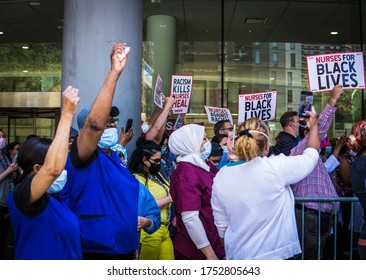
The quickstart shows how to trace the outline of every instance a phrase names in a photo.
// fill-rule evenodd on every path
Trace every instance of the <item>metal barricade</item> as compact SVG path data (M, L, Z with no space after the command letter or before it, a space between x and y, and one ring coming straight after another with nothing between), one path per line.
M325 198L303 197L295 197L295 201L297 204L301 204L302 224L302 229L300 235L301 236L300 240L302 247L302 259L304 259L304 235L305 207L304 202L318 202L318 217L321 215L320 208L321 210L320 204L323 202L334 203L334 204L342 202L351 203L351 211L349 227L350 231L350 238L349 243L350 247L349 258L351 261L353 258L353 254L352 250L353 246L354 220L354 203L359 201L357 197L345 197ZM333 217L331 218L333 221L333 230L334 236L333 247L334 251L333 255L333 259L336 260L337 258L338 221L339 218L338 211L335 211ZM321 259L321 220L322 219L318 218L318 249L317 250L318 255L318 259Z

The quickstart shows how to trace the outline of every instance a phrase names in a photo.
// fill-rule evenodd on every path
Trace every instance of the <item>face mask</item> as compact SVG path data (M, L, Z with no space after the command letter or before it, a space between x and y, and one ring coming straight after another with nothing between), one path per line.
M161 153L164 154L167 152L167 147L162 147L161 149Z
M148 169L149 173L154 175L155 173L156 175L159 171L161 167L161 164L160 163L156 165L155 164L151 164L149 168Z
M6 145L6 138L0 138L0 149L3 149Z
M141 129L143 133L147 133L147 132L149 129L150 128L147 122L145 122L141 125Z
M208 141L202 146L204 147L204 151L200 153L200 155L201 159L206 160L209 156L211 154L212 146L211 148L211 143L212 142Z
M227 146L223 146L222 149L223 149L223 153L229 153L228 147Z
M329 155L332 154L333 149L331 148L333 147L329 147L329 146L325 148L325 153Z
M349 155L350 155L354 157L358 156L357 155L357 153L352 150L349 151Z
M101 148L108 149L116 145L118 141L118 133L116 128L107 128L109 129L105 129L103 133L99 142L98 141L98 146Z
M64 187L66 183L67 179L67 170L63 170L59 177L56 179L48 189L47 192L51 194L60 192Z

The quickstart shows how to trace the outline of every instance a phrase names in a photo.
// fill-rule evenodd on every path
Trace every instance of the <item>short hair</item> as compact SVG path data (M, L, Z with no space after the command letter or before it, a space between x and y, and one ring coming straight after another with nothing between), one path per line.
M227 122L231 123L230 120L226 119L228 120L220 120L215 123L214 128L214 134L216 135L220 134L220 130L224 128L226 122L227 124Z
M294 120L294 116L296 116L299 114L295 111L287 111L289 112L285 112L280 118L280 121L282 128L287 127L289 122Z

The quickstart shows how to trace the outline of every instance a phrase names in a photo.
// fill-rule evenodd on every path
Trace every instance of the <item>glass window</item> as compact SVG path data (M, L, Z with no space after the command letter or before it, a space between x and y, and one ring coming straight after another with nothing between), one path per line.
M292 86L293 82L292 76L292 72L288 72L287 75L287 82L288 86Z
M278 53L277 52L273 52L272 57L272 61L274 66L277 66L278 64Z
M256 49L255 54L255 62L256 64L260 64L261 62L261 60L260 51L257 51Z
M292 67L296 67L296 54L290 54L290 66Z

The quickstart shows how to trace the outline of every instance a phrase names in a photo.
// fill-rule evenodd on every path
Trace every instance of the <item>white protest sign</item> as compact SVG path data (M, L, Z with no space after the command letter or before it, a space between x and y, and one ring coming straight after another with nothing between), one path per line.
M245 94L238 94L239 99L238 116L238 124L240 124L249 118L254 117L262 120L267 121L275 119L276 111L277 91L268 91L270 92L265 92Z
M155 105L162 109L163 109L162 91L162 84L163 82L161 77L160 74L158 74L155 85L154 96L154 101Z
M361 52L349 52L345 53L337 53L321 55L307 56L307 64L310 90L314 92L319 92L332 90L335 85L340 84L346 89L365 89L365 83L363 53Z
M219 121L222 120L228 120L233 124L232 116L229 109L227 108L223 108L207 106L204 106L206 111L209 123L214 124Z
M172 75L171 80L171 95L175 97L175 104L173 105L172 114L184 114L188 113L189 104L190 100L190 96L192 91L193 77L192 75Z

